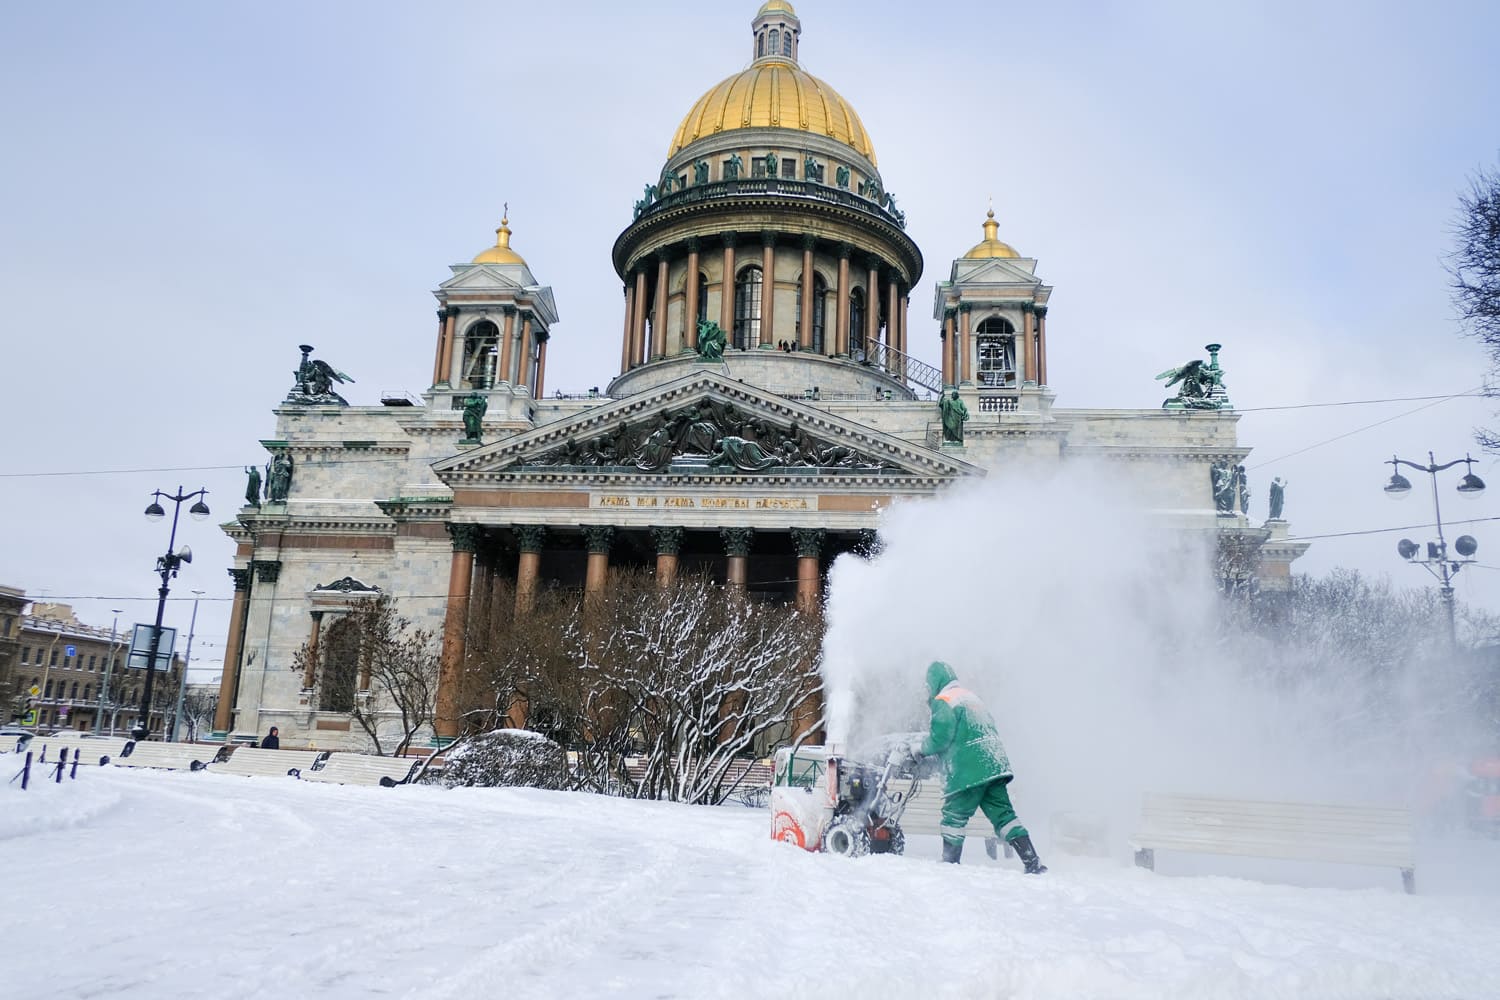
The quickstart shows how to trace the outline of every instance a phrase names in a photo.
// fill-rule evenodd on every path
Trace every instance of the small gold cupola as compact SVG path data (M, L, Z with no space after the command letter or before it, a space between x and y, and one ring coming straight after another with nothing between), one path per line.
M496 232L497 237L495 245L478 254L473 260L473 264L511 264L526 265L525 259L510 247L510 239L512 231L508 225L508 211Z
M990 208L983 226L985 239L963 255L963 259L1019 258L1020 254L1010 245L998 239L998 226L993 208Z

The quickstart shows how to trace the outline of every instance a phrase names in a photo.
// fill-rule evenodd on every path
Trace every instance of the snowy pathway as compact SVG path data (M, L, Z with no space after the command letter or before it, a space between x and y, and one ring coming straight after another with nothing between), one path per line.
M1500 996L1500 898L1407 897L1392 889L1306 889L1226 878L1164 877L1105 862L1049 857L1053 873L1032 879L970 847L971 863L955 869L932 862L935 844L915 843L912 857L846 861L809 855L768 841L764 811L685 807L521 790L355 789L264 779L101 770L67 784L0 793L0 852L7 886L0 924L7 996L124 997L820 997L1395 998Z

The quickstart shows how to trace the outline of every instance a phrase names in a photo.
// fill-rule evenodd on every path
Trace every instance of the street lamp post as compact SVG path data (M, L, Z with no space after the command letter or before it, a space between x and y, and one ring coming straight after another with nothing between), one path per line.
M1426 543L1426 558L1415 558L1422 550L1418 543L1403 538L1398 544L1398 554L1409 562L1424 566L1440 583L1440 594L1445 613L1451 647L1457 648L1457 639L1454 592L1451 582L1464 565L1472 562L1479 543L1471 536L1463 535L1454 540L1453 546L1458 558L1450 557L1443 530L1437 474L1460 464L1466 465L1466 471L1457 488L1459 496L1476 500L1485 490L1485 483L1472 472L1472 458L1468 456L1445 463L1436 463L1433 453L1429 452L1429 462L1425 465L1394 457L1386 463L1393 465L1393 472L1383 491L1392 499L1401 500L1410 494L1413 485L1400 473L1400 465L1431 475L1437 541Z
M180 485L177 494L165 494L161 491L154 491L154 498L143 514L150 520L158 521L165 517L165 511L161 504L161 500L171 500L174 504L171 532L166 554L158 558L156 569L161 578L157 612L150 643L145 684L141 700L140 717L132 734L136 740L143 740L149 735L153 682L170 579L176 576L181 565L192 562L192 551L186 546L174 553L175 539L182 502L196 498L189 511L194 520L204 520L211 512L203 500L208 491L204 489L184 494Z

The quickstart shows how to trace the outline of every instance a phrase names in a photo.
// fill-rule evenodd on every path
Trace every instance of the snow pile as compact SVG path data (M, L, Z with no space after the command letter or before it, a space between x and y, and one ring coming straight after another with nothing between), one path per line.
M558 744L537 733L525 730L504 729L476 735L446 755L446 765L437 777L437 782L447 787L505 787L512 786L551 789L566 788L569 784L566 752Z
M1101 860L1052 856L1047 877L1023 877L1014 861L993 863L972 843L962 867L939 865L936 838L914 838L908 857L830 858L770 842L764 812L625 800L591 794L514 789L328 786L282 779L104 769L81 771L78 781L0 796L0 855L9 860L0 925L5 995L114 998L393 997L464 1000L473 996L703 998L1004 997L1008 1000L1316 997L1320 1000L1493 997L1500 979L1500 899L1454 896L1476 872L1500 870L1496 843L1466 842L1478 854L1462 869L1418 862L1424 896L1404 896L1395 871L1370 871L1361 890L1304 889L1223 878L1168 877Z

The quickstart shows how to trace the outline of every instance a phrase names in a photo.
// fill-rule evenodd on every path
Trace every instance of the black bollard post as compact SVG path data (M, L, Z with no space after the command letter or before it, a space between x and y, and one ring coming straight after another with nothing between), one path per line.
M60 750L55 777L55 782L60 784L67 764L68 749L64 747Z
M79 753L75 753L69 776L69 780L76 780L76 777L79 761L81 757L81 752Z
M29 781L29 776L33 758L33 753L27 750L21 776L21 786L23 791L27 789Z

